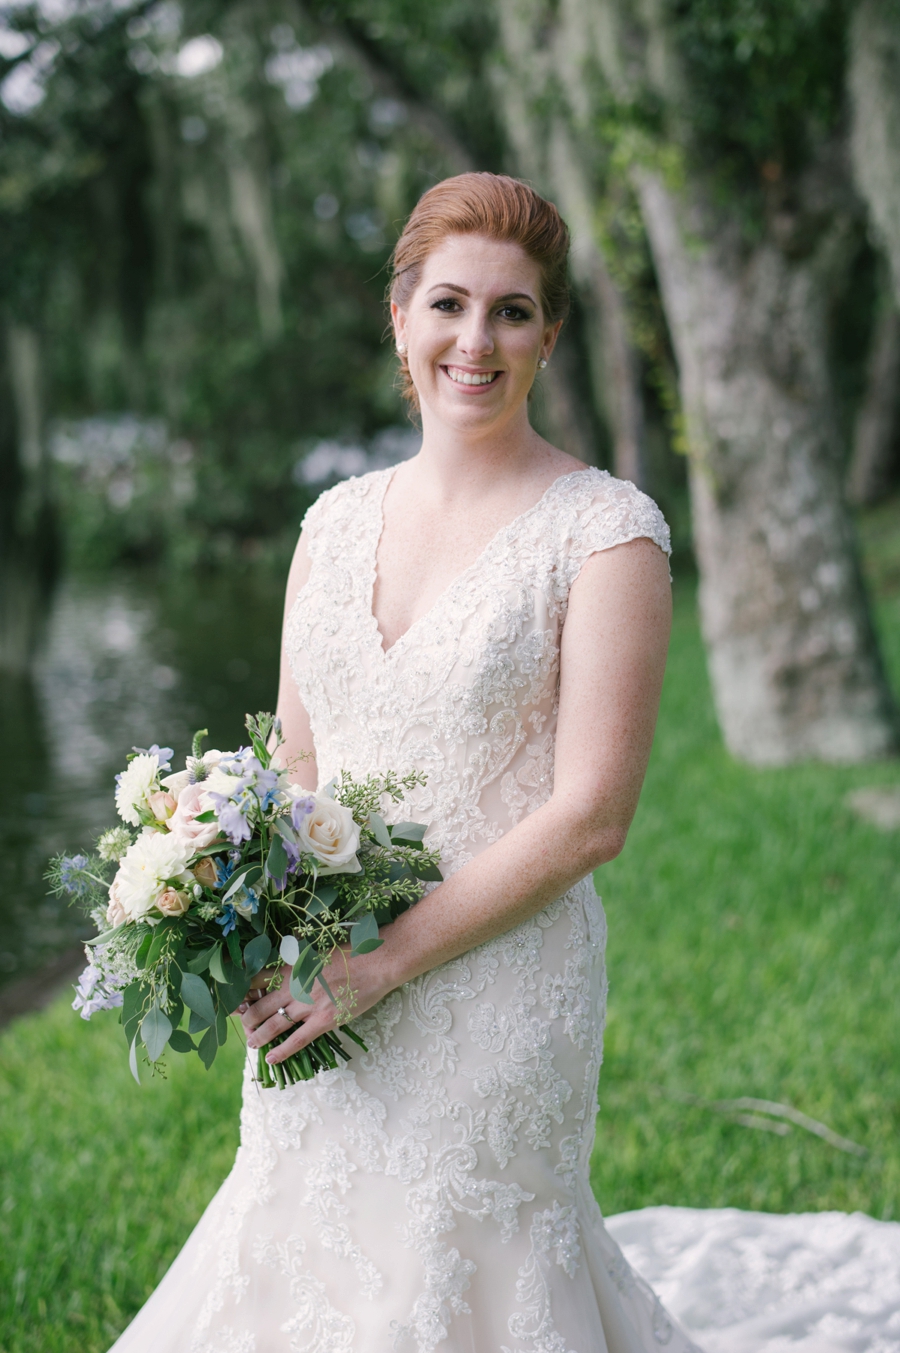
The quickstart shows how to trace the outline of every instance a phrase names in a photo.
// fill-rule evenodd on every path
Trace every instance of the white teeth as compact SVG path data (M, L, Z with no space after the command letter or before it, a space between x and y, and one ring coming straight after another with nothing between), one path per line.
M484 385L492 382L497 373L467 373L454 368L447 367L446 370L451 379L458 383L469 385Z

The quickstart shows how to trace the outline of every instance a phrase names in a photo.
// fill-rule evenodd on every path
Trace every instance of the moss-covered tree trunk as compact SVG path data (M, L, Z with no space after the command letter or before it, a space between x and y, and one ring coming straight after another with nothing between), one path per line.
M44 617L46 601L55 571L57 550L55 522L52 509L41 394L40 349L37 333L30 327L10 322L0 330L0 674L18 678L26 677Z
M827 308L835 274L842 268L845 224L832 190L836 168L831 162L796 190L793 211L785 204L774 213L767 237L749 246L735 221L710 207L696 182L677 193L647 170L635 175L678 362L686 434L691 448L691 491L702 622L715 701L726 743L733 753L755 764L781 764L803 758L853 762L895 750L896 718L880 664L842 488L841 459L830 393Z
M583 318L594 410L607 428L611 445L611 467L617 476L641 485L644 479L644 416L639 359L630 338L625 304L607 266L595 229L597 189L585 143L591 141L591 94L576 87L585 74L577 62L571 72L573 31L584 5L569 4L553 16L536 0L498 0L497 13L503 58L494 71L498 104L517 170L554 200L570 228L572 239L570 270Z

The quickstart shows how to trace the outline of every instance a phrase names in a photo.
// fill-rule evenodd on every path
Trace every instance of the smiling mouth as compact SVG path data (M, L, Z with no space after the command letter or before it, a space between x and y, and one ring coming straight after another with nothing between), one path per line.
M494 383L502 373L499 371L469 372L457 367L443 366L442 368L449 378L457 384L467 386L485 386Z

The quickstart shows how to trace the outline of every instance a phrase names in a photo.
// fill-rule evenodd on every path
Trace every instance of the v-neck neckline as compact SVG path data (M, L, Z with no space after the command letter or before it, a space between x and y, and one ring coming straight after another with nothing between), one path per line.
M374 594L378 576L377 557L384 529L384 502L388 489L399 466L395 465L384 472L384 480L375 510L376 530L372 551L367 603L367 609L376 646L384 659L389 659L403 645L410 633L425 622L487 558L501 540L543 506L549 497L564 482L595 471L591 466L581 470L568 472L556 478L550 483L536 502L498 529L471 563L464 569L441 591L423 614L417 617L388 648L384 648L384 640L374 609Z

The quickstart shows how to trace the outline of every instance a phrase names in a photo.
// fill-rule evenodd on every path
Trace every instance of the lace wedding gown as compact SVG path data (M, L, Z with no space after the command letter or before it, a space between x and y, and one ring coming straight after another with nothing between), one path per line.
M604 915L588 878L527 922L394 992L355 1023L370 1051L354 1049L350 1065L285 1091L263 1091L246 1070L240 1145L235 1166L155 1294L115 1346L114 1353L486 1353L684 1353L695 1348L607 1232L589 1186L605 1004ZM668 531L656 506L631 486L592 469L558 478L537 505L501 530L480 556L386 653L371 608L387 470L344 482L321 497L305 518L312 569L288 620L286 640L295 677L310 716L322 784L344 768L354 774L419 768L428 778L392 818L425 821L446 873L458 869L548 799L552 787L560 636L570 587L589 554L643 536L668 549ZM697 1252L704 1213L672 1250L664 1218L622 1234L662 1280L670 1271L659 1255Z

